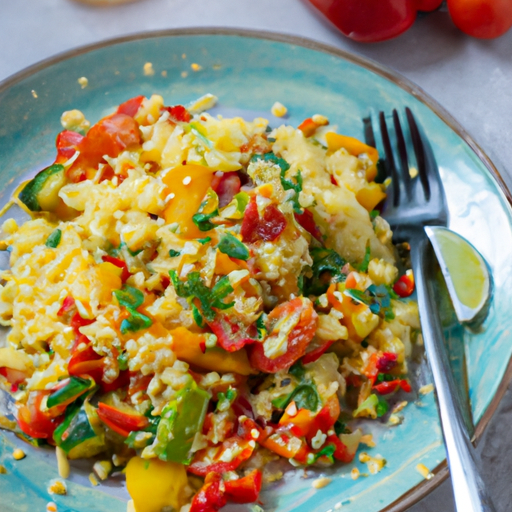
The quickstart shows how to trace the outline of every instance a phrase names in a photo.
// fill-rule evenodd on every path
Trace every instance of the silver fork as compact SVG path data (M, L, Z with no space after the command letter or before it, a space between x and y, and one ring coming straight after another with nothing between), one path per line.
M479 474L476 455L466 428L442 330L437 309L433 286L433 267L434 255L424 228L429 225L446 226L448 217L444 191L435 157L428 141L418 126L410 109L406 107L405 112L418 172L417 177L411 178L406 141L397 110L392 111L393 129L396 139L396 161L393 153L388 126L383 111L379 115L379 126L386 159L386 172L391 179L387 198L384 204L382 214L391 226L395 242L409 242L411 249L411 262L415 280L424 343L436 390L437 400L447 454L457 512L494 512L495 508ZM367 144L376 145L370 119L364 119Z

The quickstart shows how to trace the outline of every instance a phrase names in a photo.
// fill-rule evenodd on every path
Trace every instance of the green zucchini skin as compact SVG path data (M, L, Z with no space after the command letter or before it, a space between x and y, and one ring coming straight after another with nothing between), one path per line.
M56 174L60 173L63 175L65 171L64 166L60 164L54 164L39 172L33 179L28 182L18 196L21 202L30 210L34 212L38 212L42 210L39 200L39 197L43 191L49 184L52 180L51 178L53 175L53 179L57 178Z

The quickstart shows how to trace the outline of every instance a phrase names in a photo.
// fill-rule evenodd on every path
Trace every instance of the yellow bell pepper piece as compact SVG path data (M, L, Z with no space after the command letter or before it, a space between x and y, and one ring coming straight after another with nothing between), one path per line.
M199 333L193 333L183 327L179 327L170 331L173 337L173 350L178 359L211 371L226 372L232 372L244 375L248 375L254 372L249 362L245 348L234 352L228 352L219 347L208 348L204 354L201 349L201 343L204 343L204 336Z
M384 199L386 198L386 193L382 189L382 187L379 183L372 182L360 189L356 194L356 199L366 210L371 211Z
M112 291L122 288L122 281L116 266L108 262L103 262L98 265L97 272L99 283L101 283L100 294L100 302L110 302L112 299Z
M186 470L182 464L171 462L165 462L157 458L145 460L137 456L131 459L126 468L126 481L128 491L133 501L136 512L160 512L165 508L172 507L173 510L179 510L186 502L184 491L187 484Z
M366 153L372 162L372 164L366 171L366 178L369 182L374 180L377 174L377 169L376 165L379 157L377 149L370 146L362 142L355 138L338 134L334 132L328 132L325 136L329 153L335 152L341 148L346 149L352 156L358 156L361 154Z
M179 234L189 239L196 238L203 238L206 236L193 222L192 218L197 212L212 182L215 170L199 165L189 164L191 165L180 165L171 170L164 176L162 180L169 188L170 194L174 194L164 212L166 222L170 224L176 222L180 225L180 230Z
M16 370L20 371L24 371L33 367L32 361L29 357L25 352L16 350L10 346L6 347L0 349L0 368L5 367Z

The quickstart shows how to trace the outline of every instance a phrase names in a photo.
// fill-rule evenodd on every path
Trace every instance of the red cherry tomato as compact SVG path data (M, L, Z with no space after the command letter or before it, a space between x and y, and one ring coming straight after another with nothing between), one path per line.
M417 11L415 0L310 0L310 2L326 16L343 34L352 39L361 42L376 42L394 38L407 30L415 22Z
M216 473L211 473L207 475L204 484L193 498L189 512L217 512L228 502L224 492L225 486L220 475Z
M404 275L399 278L399 280L394 284L393 289L400 297L404 298L409 296L413 293L414 289L414 282L408 275Z
M448 0L448 9L453 22L461 30L467 34L474 37L487 39L499 37L508 31L512 26L512 4L511 0Z
M116 113L119 114L124 114L129 116L134 117L139 109L143 100L144 100L144 96L141 95L130 99L125 102L119 106Z
M266 207L263 213L263 217L260 217L257 206L256 199L254 195L246 208L241 228L241 234L244 242L255 242L259 240L269 241L273 241L278 238L281 233L285 230L287 223L286 219L282 212L278 209L276 205L272 204Z
M254 469L244 477L236 480L229 480L225 482L225 491L227 496L233 501L237 503L252 503L257 500L262 484L262 473L258 469Z
M273 359L267 357L264 352L263 343L255 343L248 346L249 357L251 365L258 370L268 373L275 373L278 371L289 367L301 357L304 355L307 347L314 335L316 330L318 317L311 302L307 299L301 298L295 298L290 301L277 306L268 316L268 322L271 326L279 321L300 311L300 317L299 321L288 336L287 347L286 353Z

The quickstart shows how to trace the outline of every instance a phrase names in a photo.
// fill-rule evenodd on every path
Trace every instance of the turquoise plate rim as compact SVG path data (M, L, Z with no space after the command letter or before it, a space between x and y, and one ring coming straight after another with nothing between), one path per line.
M223 35L243 37L290 44L335 56L379 75L397 86L425 105L435 114L457 135L462 139L490 173L510 205L512 205L512 194L498 170L490 158L474 139L450 113L420 87L401 74L373 60L308 38L275 32L237 28L209 27L191 27L187 28L168 29L138 32L123 36L108 39L71 49L42 60L0 81L0 94L17 83L53 65L95 50L127 42L164 37L172 37L202 35ZM424 480L412 488L386 507L380 512L403 512L426 496L448 478L450 472L445 459L432 472L434 476L429 480ZM509 383L512 379L512 357L508 363L496 392L475 428L473 443L477 444L496 410L507 389Z

